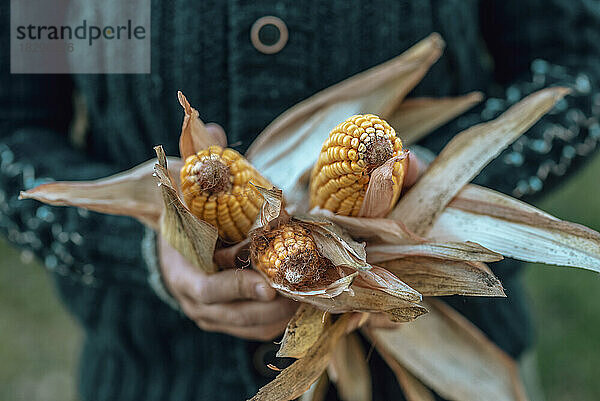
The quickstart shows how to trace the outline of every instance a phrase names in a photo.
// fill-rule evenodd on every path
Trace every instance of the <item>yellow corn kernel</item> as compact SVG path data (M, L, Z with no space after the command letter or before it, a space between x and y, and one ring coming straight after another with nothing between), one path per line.
M329 269L333 268L332 262L320 255L313 238L308 229L296 222L289 222L277 228L252 238L251 253L254 265L276 283L296 290L309 287L322 280L326 280Z
M402 141L396 135L395 131L387 122L372 114L352 116L334 128L324 143L317 162L312 170L310 186L310 207L318 206L338 214L357 216L360 210L372 171L383 164L392 157L399 155L403 152ZM404 162L396 162L393 170L394 186L394 203L398 199L404 176Z
M189 156L181 170L181 189L185 203L193 214L197 217L216 227L222 240L229 243L235 243L244 239L257 216L262 202L262 197L250 183L268 188L272 185L256 171L237 151L228 148L224 149L218 146L211 146L206 149Z

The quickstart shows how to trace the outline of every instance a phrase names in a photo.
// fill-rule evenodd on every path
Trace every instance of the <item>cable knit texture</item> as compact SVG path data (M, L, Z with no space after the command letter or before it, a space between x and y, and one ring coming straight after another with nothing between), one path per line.
M229 142L243 151L271 120L295 103L332 84L397 55L435 30L448 41L445 54L411 95L444 96L479 90L492 95L482 105L431 135L420 144L437 153L452 136L467 126L493 118L531 91L553 83L571 85L577 95L567 99L483 171L477 182L526 199L544 193L594 153L599 137L600 96L592 95L600 79L600 11L591 0L414 0L216 1L152 0L152 73L148 75L10 76L7 56L0 61L0 229L12 243L38 256L53 273L64 302L85 329L86 338L81 360L80 389L83 400L235 400L252 395L267 379L253 372L251 344L230 336L204 332L159 299L150 288L140 246L144 231L140 224L129 218L102 215L71 208L49 207L33 201L17 201L18 191L52 179L92 179L114 173L153 157L152 146L162 143L169 154L176 154L182 114L175 91L183 90L205 121L219 122L228 133ZM505 350L517 357L530 342L531 333L513 262L492 266L507 288L508 299L452 297L448 299ZM281 52L269 55L258 52L250 42L250 29L255 20L266 15L276 15L287 24L290 39ZM393 375L374 352L371 360L376 400L402 399ZM74 146L69 135L74 93L85 99L89 119L83 146ZM1 9L0 40L5 50L9 45L8 0Z

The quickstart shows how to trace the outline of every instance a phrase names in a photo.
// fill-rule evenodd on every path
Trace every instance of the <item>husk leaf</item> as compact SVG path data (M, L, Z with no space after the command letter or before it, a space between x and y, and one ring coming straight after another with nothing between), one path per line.
M298 300L309 303L324 311L332 313L357 312L384 312L397 321L410 321L428 312L426 308L416 303L385 292L381 290L355 284L351 288L352 291L343 292L335 297L328 298L322 297L297 297Z
M403 366L381 347L377 349L377 350L386 363L395 374L405 397L407 401L435 401L435 395L422 383L407 370Z
M158 157L158 162L155 166L156 178L163 198L164 208L160 223L161 235L192 264L207 273L216 272L217 268L213 261L213 255L218 235L217 229L211 225L195 217L180 200L171 177L167 169L167 161L162 146L156 146L155 150Z
M367 288L377 289L394 296L411 302L420 302L422 299L422 295L418 292L396 277L396 276L385 269L378 266L372 266L372 269L359 272L359 278L356 284Z
M342 266L349 267L355 270L367 270L372 267L363 259L358 258L338 241L325 230L318 226L314 226L310 226L312 236L320 254L331 261L336 266Z
M410 324L392 330L364 328L377 349L391 356L421 381L445 399L460 401L499 400L524 400L525 396L518 375L516 363L467 320L448 306L440 302L429 301L430 313Z
M578 267L600 272L600 233L580 225L560 220L538 209L490 189L469 185L456 196L435 223L429 234L434 241L464 241L475 240L482 245L506 256L526 261L565 266Z
M365 244L356 241L346 233L343 229L332 222L319 216L307 215L299 215L294 218L304 223L311 230L317 231L325 237L333 239L336 243L348 253L350 257L354 258L364 263L366 257Z
M39 185L32 189L20 193L19 199L34 199L54 206L74 206L101 213L130 216L157 230L159 226L159 220L163 208L163 204L160 192L156 190L155 180L153 176L156 159L152 159L126 171L108 177L90 181L61 181ZM178 172L182 165L181 159L169 158L169 164L173 172Z
M265 227L268 227L270 223L276 221L281 217L287 219L288 217L283 208L283 194L281 190L275 187L269 189L250 183L260 194L263 198L264 202L262 203L260 211L255 222L250 230L251 231Z
M361 217L369 217L374 218L386 216L394 206L400 193L394 190L394 184L395 178L393 175L394 164L403 160L403 175L397 185L401 188L404 174L406 173L408 151L404 151L402 154L391 158L382 165L377 168L371 173L364 199L358 214Z
M330 319L327 313L303 302L299 307L287 326L276 357L281 357L302 358L318 339L328 324Z
M345 335L346 329L351 315L341 315L332 325L325 330L314 345L306 354L303 358L296 361L291 365L280 372L276 378L261 388L251 401L285 401L292 400L298 397L308 390L313 383L317 380L325 370L331 358L332 353L341 337Z
M336 386L340 399L344 401L370 401L372 397L371 375L364 349L356 333L351 333L341 338L333 352L333 356L328 369L329 376Z
M377 218L357 217L338 215L328 210L317 208L313 208L310 213L317 216L321 216L343 228L351 237L364 240L371 240L377 242L400 244L403 243L418 243L427 241L423 238L419 237L407 230L405 226L399 221L386 218Z
M468 241L466 242L430 242L414 244L371 244L367 246L368 259L369 263L378 263L408 256L422 256L439 258L445 260L480 262L495 262L503 259L502 255L485 248L477 243Z
M275 185L283 190L289 203L302 206L301 202L307 198L305 184L299 185L300 179L314 164L328 132L339 123L351 115L361 113L366 110L386 118L389 113L394 110L407 93L420 81L433 62L437 61L445 44L438 34L432 34L396 58L368 70L322 91L289 109L274 120L251 145L246 155L249 161L266 177Z
M541 90L533 94L513 106L499 117L490 122L477 125L459 134L450 141L417 182L401 199L389 217L403 222L408 229L419 235L425 235L453 197L493 159L555 105L554 104L568 93L569 89L558 87Z
M415 143L437 128L445 124L480 102L484 98L481 92L473 92L462 96L442 98L408 98L404 100L388 119L389 124L394 128L398 137L402 139L404 146L408 146Z
M329 380L327 374L323 373L316 382L313 383L310 387L299 399L299 401L324 401L327 394L328 389L329 385Z
M334 298L347 291L352 292L351 287L359 272L354 272L352 273L341 277L334 282L324 287L320 287L312 289L300 290L293 290L287 287L274 282L265 275L265 277L272 287L279 291L282 294L290 298L314 304L313 299L320 298L328 299L329 298Z
M505 297L504 290L500 282L485 264L473 262L443 260L438 258L413 256L381 263L383 267L396 275L404 282L425 296L440 296L455 295Z
M186 98L181 91L178 91L178 100L184 110L184 116L179 143L180 153L181 157L185 160L189 156L212 145L218 145L222 147L227 147L227 138L222 136L217 137L213 136L206 128L203 122L200 120L198 111L191 106Z

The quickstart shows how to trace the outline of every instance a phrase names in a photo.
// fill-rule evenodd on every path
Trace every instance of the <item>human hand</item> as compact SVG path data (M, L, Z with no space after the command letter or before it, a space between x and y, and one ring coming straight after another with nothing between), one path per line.
M179 303L184 313L203 330L223 333L246 339L269 341L282 333L298 306L297 302L278 295L266 282L260 274L250 268L243 269L235 268L235 255L217 258L221 271L211 274L206 274L193 266L163 238L159 236L159 259L164 282L173 296Z

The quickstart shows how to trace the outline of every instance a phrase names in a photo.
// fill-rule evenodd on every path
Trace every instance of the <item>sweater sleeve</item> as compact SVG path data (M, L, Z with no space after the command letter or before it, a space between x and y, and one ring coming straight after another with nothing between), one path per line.
M73 86L71 79L65 75L54 75L50 76L9 74L9 61L5 57L0 64L0 230L11 243L39 257L49 271L87 285L120 284L142 286L147 286L147 272L142 258L141 243L144 231L143 226L131 218L103 215L68 207L51 207L32 200L17 200L19 191L53 180L79 180L99 178L116 172L116 166L97 160L92 160L83 149L75 148L69 139L69 125L73 116L72 106ZM8 45L8 24L4 24L2 40L5 49Z
M597 151L600 138L600 96L597 92L600 84L600 10L596 2L587 0L512 0L503 1L485 0L480 5L480 28L494 64L495 79L499 85L489 91L492 95L478 111L479 116L471 115L473 119L485 120L493 118L526 95L547 86L563 85L572 88L572 95L563 100L546 116L487 167L477 179L477 183L491 187L520 198L531 199L546 193L575 171Z

